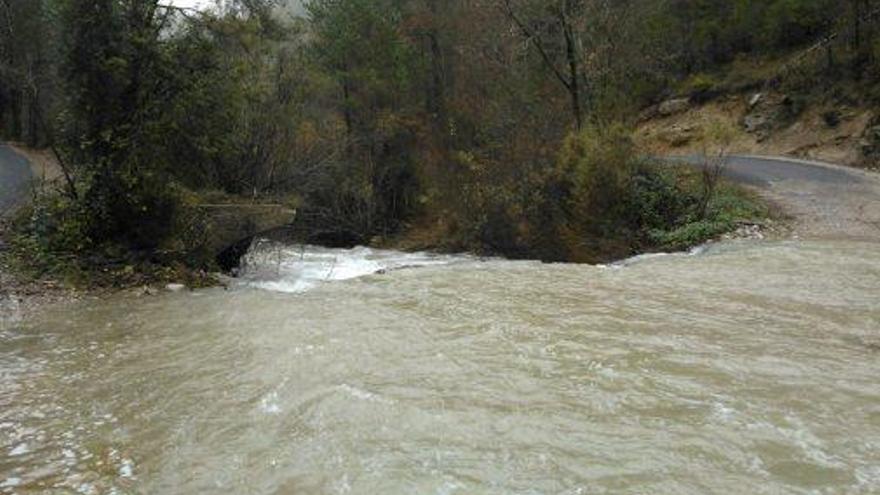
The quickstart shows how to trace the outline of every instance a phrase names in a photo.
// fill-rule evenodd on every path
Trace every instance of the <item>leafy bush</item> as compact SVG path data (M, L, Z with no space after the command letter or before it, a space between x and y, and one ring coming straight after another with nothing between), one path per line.
M684 82L684 93L688 95L698 103L703 103L708 101L717 96L720 91L719 87L721 83L716 77L705 73L698 73L693 75Z
M148 222L142 225L143 230L136 234L131 229L124 239L110 239L94 235L106 231L97 224L98 217L86 207L86 199L73 200L56 192L43 192L35 196L31 205L20 210L6 235L9 251L6 260L16 272L30 278L49 278L63 281L75 287L128 287L156 283L183 282L190 287L212 285L217 282L204 270L215 267L213 254L204 251L205 227L201 209L193 208L193 199L172 184L163 196L173 200L170 216L160 224L152 224L158 218L151 215L148 208L141 213ZM136 245L134 240L149 233L162 233L157 238ZM129 210L120 209L120 215Z
M553 167L535 167L530 174L507 175L509 168L495 167L483 157L468 153L459 154L457 165L463 172L458 183L464 185L455 197L446 196L442 224L446 229L442 244L451 249L464 249L516 258L534 258L550 261L601 262L651 250L683 249L706 241L732 229L741 220L766 215L752 199L733 186L721 185L702 215L704 189L700 170L652 162L640 156L625 126L612 125L605 127L590 127L567 138Z
M621 126L614 125L606 128L592 127L569 137L564 144L556 170L558 186L563 195L562 204L564 214L559 230L560 239L568 252L568 258L576 260L589 260L595 257L606 239L629 237L632 226L628 220L631 215L632 205L633 180L639 165L629 133Z
M770 215L768 209L753 196L737 186L723 182L712 197L704 216L698 214L702 186L698 177L699 171L682 168L672 169L670 176L677 178L675 197L680 199L681 207L669 222L646 226L647 242L653 249L670 250L680 250L701 244L733 230L740 222L757 221Z
M179 203L175 190L164 180L150 174L126 172L114 172L110 178L92 181L81 196L80 204L72 205L75 211L84 210L88 215L86 236L94 243L99 244L113 242L135 250L148 250L157 248L171 233L172 220Z
M700 244L731 230L732 225L725 222L703 220L683 224L671 230L655 230L650 233L652 241L659 247L666 250L682 250Z

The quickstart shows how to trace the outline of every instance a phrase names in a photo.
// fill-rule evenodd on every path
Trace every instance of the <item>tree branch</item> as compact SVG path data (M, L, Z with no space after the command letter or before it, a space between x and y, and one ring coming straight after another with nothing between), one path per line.
M540 37L536 36L532 31L515 13L509 0L503 0L504 11L511 20L516 24L528 41L532 43L537 49L545 64L553 73L560 83L564 85L567 90L571 91L572 87L572 82L568 80L556 66L552 59L545 49Z
M187 7L181 7L172 5L164 4L156 4L157 8L163 9L167 11L172 11L177 12L189 19L193 19L195 18L204 16L204 12L198 9Z

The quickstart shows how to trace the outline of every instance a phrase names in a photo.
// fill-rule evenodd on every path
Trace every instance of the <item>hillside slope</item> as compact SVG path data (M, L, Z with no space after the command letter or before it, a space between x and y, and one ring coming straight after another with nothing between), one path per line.
M667 102L647 112L637 127L637 140L651 153L659 155L676 155L699 154L707 145L705 135L714 126L720 125L733 130L727 150L734 153L781 156L821 161L873 170L880 169L880 123L876 109L857 104L817 102L775 91L768 93L758 92L726 95L704 104L696 104L685 98Z

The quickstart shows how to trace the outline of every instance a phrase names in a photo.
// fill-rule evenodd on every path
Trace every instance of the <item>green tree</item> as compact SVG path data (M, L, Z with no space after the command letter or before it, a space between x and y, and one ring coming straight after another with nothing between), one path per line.
M391 231L411 212L416 187L412 152L415 135L416 115L420 108L412 103L418 101L416 81L424 60L404 34L403 25L406 2L398 0L311 0L306 5L314 38L309 50L315 62L336 88L335 106L341 115L344 134L341 138L346 151L345 158L339 165L340 182L337 189L329 192L318 201L331 211L330 218L353 217L356 221L347 229L362 236Z
M56 20L54 14L56 3L48 0L1 0L0 5L0 123L0 132L9 139L25 141L32 146L45 145L49 140L49 133L45 123L45 114L50 113L55 103L57 59L55 52L58 42Z

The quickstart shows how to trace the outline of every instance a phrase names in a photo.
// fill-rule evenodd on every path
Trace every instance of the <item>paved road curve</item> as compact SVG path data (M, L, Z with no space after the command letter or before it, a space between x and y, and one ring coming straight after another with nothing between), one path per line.
M796 235L811 238L839 238L880 241L880 176L855 169L820 163L784 158L735 155L729 157L725 166L724 174L731 179L751 185L763 196L777 204L796 220ZM680 157L673 159L694 164L701 163L698 157Z
M11 206L21 200L26 194L28 186L33 178L32 171L27 159L17 153L8 146L0 145L0 215L7 211Z

